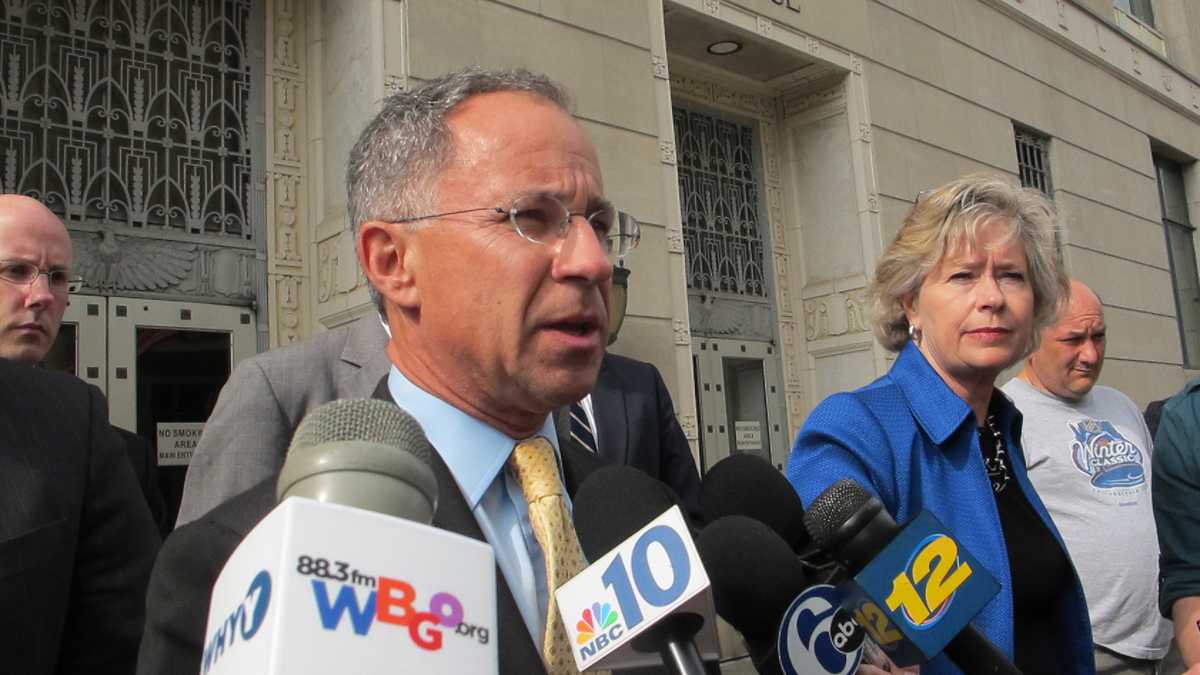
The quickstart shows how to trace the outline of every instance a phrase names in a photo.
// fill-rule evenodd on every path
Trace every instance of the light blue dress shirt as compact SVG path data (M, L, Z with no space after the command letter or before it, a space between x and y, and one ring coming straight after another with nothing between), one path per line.
M548 598L544 556L529 522L527 502L515 477L507 467L508 460L519 439L514 439L419 388L393 366L388 377L389 390L394 400L417 420L431 443L449 469L487 540L491 544L498 564L539 653L544 632ZM561 481L561 455L552 416L548 415L539 434L549 440L559 457Z

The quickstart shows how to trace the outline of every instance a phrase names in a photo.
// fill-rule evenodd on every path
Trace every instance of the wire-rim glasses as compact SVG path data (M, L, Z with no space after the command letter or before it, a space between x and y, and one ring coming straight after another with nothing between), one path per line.
M46 275L49 289L54 292L63 293L77 292L82 286L83 280L79 277L72 277L67 269L60 269L41 270L33 263L21 260L0 260L0 280L19 286L32 286L40 276Z
M542 244L553 244L556 240L565 238L569 232L572 215L584 215L573 213L555 197L545 194L536 194L518 197L509 208L495 207L483 207L401 218L388 222L401 224L477 212L490 212L508 216L511 225L519 235L530 242ZM608 204L585 216L596 236L610 257L620 259L640 243L640 225L632 216Z

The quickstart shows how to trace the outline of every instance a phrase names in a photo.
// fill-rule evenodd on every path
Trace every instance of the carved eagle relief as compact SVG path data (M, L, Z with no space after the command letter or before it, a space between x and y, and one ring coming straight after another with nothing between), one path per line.
M135 237L123 237L108 231L101 231L88 237L76 249L76 273L84 279L86 285L103 290L161 291L176 286L190 275L198 254L196 244Z

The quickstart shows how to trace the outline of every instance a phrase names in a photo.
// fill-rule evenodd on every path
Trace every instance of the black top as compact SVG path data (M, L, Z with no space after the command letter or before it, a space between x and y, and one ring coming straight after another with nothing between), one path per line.
M1014 635L1015 665L1026 675L1054 675L1060 672L1058 664L1058 647L1063 637L1055 619L1058 613L1054 604L1063 585L1069 583L1070 568L1068 559L1054 535L1038 515L1015 480L1008 480L1002 490L994 492L1009 560L1014 608ZM995 441L991 431L981 427L979 431L981 447L985 460L995 457Z

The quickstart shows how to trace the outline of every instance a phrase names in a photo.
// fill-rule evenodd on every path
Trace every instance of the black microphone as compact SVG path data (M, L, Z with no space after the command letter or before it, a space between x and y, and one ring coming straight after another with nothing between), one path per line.
M720 461L707 472L701 484L700 499L705 522L712 523L724 516L737 515L749 517L769 526L797 553L803 550L810 544L810 537L804 525L802 503L796 491L782 474L767 461L755 455L745 453L732 455Z
M642 472L627 466L614 465L602 467L591 473L572 497L573 518L581 546L588 560L597 560L670 508L678 504L678 499L667 486ZM693 639L706 622L702 615L689 612L678 612L668 616L632 639L636 651L660 654L666 669L678 675L705 675L706 669Z
M776 652L780 625L787 610L793 601L810 583L803 565L787 543L773 529L757 520L741 515L725 515L711 522L696 538L696 545L712 585L714 603L718 614L741 633L746 642L756 671L763 675L784 675Z
M902 530L880 501L855 481L846 479L833 484L812 501L805 515L805 524L817 546L852 574L856 574L876 558ZM943 650L946 656L965 673L1020 675L1019 671L997 647L970 624L966 624L950 641ZM894 622L898 628L904 629L901 622Z

